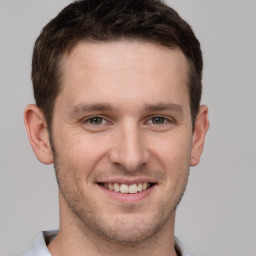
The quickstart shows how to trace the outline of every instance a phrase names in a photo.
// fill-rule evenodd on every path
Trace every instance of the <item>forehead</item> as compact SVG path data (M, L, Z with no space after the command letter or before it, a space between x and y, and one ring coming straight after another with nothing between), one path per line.
M141 65L141 64L145 65L145 68L152 68L152 63L154 69L157 67L164 71L165 67L163 65L167 64L166 69L170 70L174 68L188 68L188 64L185 56L179 48L169 48L155 43L144 41L123 39L123 40L104 42L97 41L87 42L80 41L72 48L70 52L64 55L61 62L61 66L66 70L75 64L81 64L85 67L92 68L96 71L112 71L113 67L108 65L111 59L111 64L121 68L129 67L131 64L133 69L135 64Z
M161 103L171 103L166 101L177 101L188 100L188 70L189 70L187 61L183 53L178 49L171 49L154 43L125 40L111 42L80 42L73 48L71 52L63 57L61 62L62 82L62 88L60 96L66 98L67 103L77 105L86 101L90 104L94 101L100 101L98 103L103 103L102 101L118 103L124 103L123 99L131 99L131 104L133 104L135 99L144 104L148 104L147 99L151 101L153 97L163 101Z

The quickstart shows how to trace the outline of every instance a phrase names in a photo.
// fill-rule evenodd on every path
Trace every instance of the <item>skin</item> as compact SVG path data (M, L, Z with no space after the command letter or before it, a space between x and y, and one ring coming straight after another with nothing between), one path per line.
M190 166L198 165L202 153L205 136L209 125L206 106L201 106L193 131L190 110L188 87L188 65L185 57L179 49L174 50L151 43L132 41L119 41L104 43L78 43L68 56L63 56L62 63L63 87L55 102L52 131L52 148L50 144L46 123L42 112L34 105L29 105L25 111L25 123L31 144L39 161L48 164L54 162L60 190L59 196L60 210L60 230L56 238L48 247L52 255L129 255L176 255L174 244L174 230L175 210L184 192L187 182ZM142 198L126 195L122 200L100 186L99 182L135 183L144 180L155 184Z

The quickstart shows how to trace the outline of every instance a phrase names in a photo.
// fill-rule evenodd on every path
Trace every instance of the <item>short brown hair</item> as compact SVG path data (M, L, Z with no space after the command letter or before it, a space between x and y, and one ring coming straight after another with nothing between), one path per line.
M31 74L35 98L37 106L43 111L49 130L51 127L54 104L57 96L61 89L61 82L60 61L62 56L66 53L68 54L79 41L115 41L121 39L134 39L153 42L171 48L179 48L183 52L187 59L190 69L190 79L189 88L191 113L193 124L199 109L201 97L202 83L201 85L203 62L200 44L188 23L181 18L177 12L159 0L77 0L66 7L44 27L35 43L32 62L32 74Z

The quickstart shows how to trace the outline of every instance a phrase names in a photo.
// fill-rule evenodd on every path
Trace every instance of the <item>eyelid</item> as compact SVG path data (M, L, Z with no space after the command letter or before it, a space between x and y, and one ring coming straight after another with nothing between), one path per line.
M159 115L155 114L155 115L151 115L145 118L146 119L145 123L149 123L147 122L152 121L153 118L157 117L164 118L165 120L164 124L161 125L167 124L165 123L173 123L177 121L172 117L158 114ZM109 118L104 115L98 114L99 115L95 114L96 115L91 115L86 117L82 119L81 120L82 123L88 123L90 119L97 117L101 118L106 122L108 123L112 123L113 122L109 121ZM158 124L153 124L153 125L157 125ZM107 124L105 123L102 125ZM159 124L160 126L161 124Z
M97 118L95 117L102 118L103 121L104 119L104 121L109 123L108 119L104 116L99 114L100 115L95 115L87 116L87 117L82 119L82 123L89 123L90 119ZM103 126L105 124L104 122Z
M148 118L146 122L148 122L154 118L158 117L166 119L164 120L168 122L164 122L164 124L169 123L174 123L175 121L175 119L169 116L161 115L156 115L158 114L154 115L149 117ZM152 125L156 125L158 124L154 124ZM159 125L161 125L160 123Z

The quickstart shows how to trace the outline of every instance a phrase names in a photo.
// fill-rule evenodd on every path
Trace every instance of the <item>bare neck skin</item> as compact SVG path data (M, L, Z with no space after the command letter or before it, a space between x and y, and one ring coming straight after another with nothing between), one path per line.
M133 255L136 256L154 256L158 255L165 256L178 256L176 253L174 243L174 229L175 211L170 217L168 221L162 229L156 234L144 241L136 243L120 243L113 241L111 241L91 230L88 230L71 211L67 211L68 206L63 202L64 200L60 194L60 196L60 214L60 229L55 239L48 245L48 249L53 256L69 256L73 255L80 256L120 256L118 255L127 256ZM64 207L66 211L62 211Z

